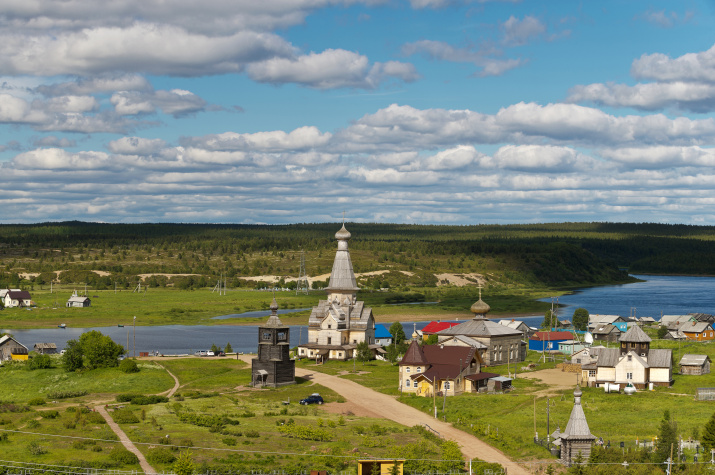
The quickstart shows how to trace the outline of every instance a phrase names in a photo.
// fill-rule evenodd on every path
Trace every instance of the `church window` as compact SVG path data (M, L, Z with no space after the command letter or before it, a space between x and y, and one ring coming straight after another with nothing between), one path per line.
M632 361L632 356L630 353L628 356L628 361Z
M333 325L329 324L327 325L328 329L331 329L333 327L331 326Z
M409 388L410 387L411 387L410 379L406 379L405 382L405 386Z
M263 340L271 340L271 333L269 332L264 332L263 335Z
M416 372L419 373L421 372L421 367L417 367Z
M284 332L278 332L277 336L278 340L286 340L286 333Z
M627 374L627 380L632 380L633 378L633 374L634 373L630 372L628 373Z
M408 365L406 368L406 373L410 373L410 368Z

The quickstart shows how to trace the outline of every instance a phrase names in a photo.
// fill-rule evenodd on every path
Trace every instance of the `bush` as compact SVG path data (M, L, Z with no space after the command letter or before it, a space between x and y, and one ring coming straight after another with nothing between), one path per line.
M170 400L165 396L151 395L147 396L139 394L125 393L127 394L120 394L116 396L116 402L128 402L134 405L147 405L151 404L164 403Z
M51 368L52 361L49 355L41 354L42 355L37 355L33 357L29 360L28 366L27 366L29 370L44 369Z
M29 400L27 404L31 406L43 405L47 403L46 402L44 398L40 397L36 397Z
M139 423L139 419L135 416L131 410L127 409L121 409L113 411L112 418L119 424L124 424Z
M229 437L230 438L226 438L222 439L223 443L228 446L236 446L237 444L237 439Z
M140 371L139 367L134 359L127 359L122 360L119 366L120 371L127 373L136 373Z
M27 449L30 454L35 456L40 455L46 454L47 452L37 441L33 441L28 444Z
M260 437L260 435L258 431L254 430L248 430L250 431L246 431L244 435L247 437L252 438L256 438Z
M118 445L111 450L110 455L110 459L115 462L122 465L131 465L140 463L137 456L122 446Z
M29 421L28 421L26 425L26 428L31 429L39 428L40 426L40 422L34 419L33 419Z
M86 421L92 424L106 424L106 421L102 415L98 412L89 412L86 416Z
M58 417L60 413L56 410L50 410L48 411L41 411L39 412L42 418L50 419L54 419Z
M151 464L169 464L173 463L176 459L175 455L168 449L161 447L149 449L146 454L147 461Z
M84 396L88 394L88 391L84 390L79 390L75 391L60 391L50 392L46 394L49 399L62 399L78 397Z

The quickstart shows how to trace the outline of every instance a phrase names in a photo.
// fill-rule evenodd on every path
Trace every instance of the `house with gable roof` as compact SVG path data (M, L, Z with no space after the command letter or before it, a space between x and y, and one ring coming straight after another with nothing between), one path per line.
M623 388L630 383L638 389L645 389L651 384L658 386L669 386L673 383L672 372L672 349L650 349L651 338L638 326L633 326L619 338L619 348L604 348L599 350L595 368L596 373L594 378L589 377L587 381L590 386L600 387L604 383L616 384ZM582 370L586 369L582 364Z
M604 326L610 324L615 326L622 332L627 332L628 322L624 318L618 315L590 314L588 326L589 330L593 330L595 328L599 326Z
M424 340L427 340L428 337L448 328L459 325L461 322L450 322L434 321L430 321L422 330L422 335Z
M426 397L435 395L435 391L448 396L458 395L464 392L471 392L476 390L475 382L470 377L480 373L482 362L476 347L461 346L427 345L423 347L419 345L415 333L413 339L399 365L399 383L402 391L412 393ZM492 377L499 375L489 373Z
M709 322L705 321L688 321L680 326L678 330L681 333L688 339L696 341L710 341L715 340L715 331Z
M526 343L522 341L522 332L497 323L487 319L486 315L490 310L490 306L482 300L480 291L479 300L472 305L470 310L475 314L473 318L453 327L438 332L439 343L445 342L457 336L464 336L480 342L486 348L478 350L485 366L490 366L524 361L526 354Z
M366 307L363 301L357 301L356 296L359 289L355 277L348 247L348 242L352 235L343 227L334 235L338 243L338 249L335 257L327 291L327 299L319 301L318 305L312 308L308 324L308 342L298 346L298 356L308 358L347 360L354 356L358 343L366 342L374 352L382 351L382 347L375 342L375 321L370 307Z
M3 305L7 308L16 307L29 307L33 305L30 294L28 291L13 289L9 289L5 294L3 301Z

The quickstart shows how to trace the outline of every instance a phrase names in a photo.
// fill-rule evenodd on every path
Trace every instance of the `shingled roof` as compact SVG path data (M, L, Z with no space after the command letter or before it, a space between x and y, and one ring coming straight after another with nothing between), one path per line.
M337 232L335 236L338 241L338 249L336 253L328 286L326 290L331 291L339 290L350 291L358 291L359 287L357 285L348 248L348 241L351 236L343 224L342 228Z
M412 341L399 365L422 366L426 366L428 363L423 352L422 347L418 344L416 340L412 340Z
M620 336L619 341L622 342L647 343L652 341L650 337L637 325L633 325L622 335Z
M597 438L591 434L581 403L581 398L582 392L578 386L574 392L574 405L569 420L565 429L561 434L561 439L592 440Z

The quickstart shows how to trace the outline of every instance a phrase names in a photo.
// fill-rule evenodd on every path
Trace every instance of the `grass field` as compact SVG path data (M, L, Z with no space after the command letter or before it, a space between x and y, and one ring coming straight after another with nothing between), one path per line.
M266 320L273 294L265 291L236 290L220 296L208 289L194 290L182 290L166 288L153 288L141 293L133 293L129 291L87 291L93 306L85 308L66 308L65 303L71 294L71 288L62 288L51 293L47 290L34 290L31 294L38 307L32 309L16 308L7 308L2 313L3 320L2 327L15 329L50 328L63 323L72 327L98 327L132 323L133 317L137 316L137 325L254 325ZM378 322L411 321L462 318L470 316L469 307L478 297L474 288L432 290L426 296L439 304L403 305L384 304L386 300L399 294L392 292L360 292L357 297L373 307L373 313ZM533 300L545 296L535 290L530 295L501 293L490 295L488 300L492 307L494 316L515 314L528 312L543 313L549 304ZM297 295L292 291L275 293L280 309L312 308L326 294L316 290L308 295ZM280 317L286 325L306 325L310 311L306 310ZM265 311L265 316L225 320L212 320L212 317L257 310Z

